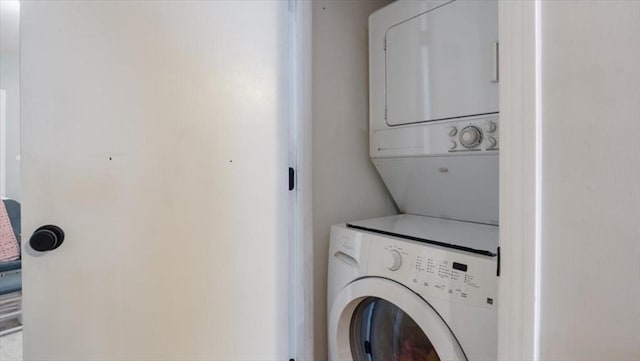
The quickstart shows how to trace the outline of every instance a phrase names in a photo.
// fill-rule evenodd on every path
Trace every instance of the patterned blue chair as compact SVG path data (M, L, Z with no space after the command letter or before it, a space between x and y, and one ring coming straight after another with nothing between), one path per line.
M22 305L21 259L13 261L0 262L0 336L21 330ZM21 227L20 204L14 200L7 199L3 199L6 208L9 216L14 233L19 243L21 239Z

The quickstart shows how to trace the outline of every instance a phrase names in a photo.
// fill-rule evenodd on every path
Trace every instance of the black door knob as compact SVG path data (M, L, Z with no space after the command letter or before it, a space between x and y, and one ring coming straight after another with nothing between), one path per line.
M29 241L31 248L37 251L43 252L53 250L59 247L63 243L65 235L63 230L59 227L54 225L45 225L40 227L34 232Z

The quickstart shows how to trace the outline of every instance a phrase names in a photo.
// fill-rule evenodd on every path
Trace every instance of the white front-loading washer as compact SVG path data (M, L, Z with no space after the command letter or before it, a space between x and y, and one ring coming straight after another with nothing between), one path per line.
M496 360L497 356L497 315L496 308L498 265L497 258L498 230L496 226L405 214L333 226L331 233L328 282L328 331L330 359L334 361L343 360L366 361Z

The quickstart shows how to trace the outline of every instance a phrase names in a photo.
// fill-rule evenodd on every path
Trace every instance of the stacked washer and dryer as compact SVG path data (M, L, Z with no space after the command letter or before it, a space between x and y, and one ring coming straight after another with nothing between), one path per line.
M333 226L331 232L328 284L328 319L329 353L332 360L374 361L491 360L497 358L497 301L499 266L498 250L498 9L496 1L397 1L371 15L369 21L370 79L370 154L373 162L401 212L394 216L359 221Z

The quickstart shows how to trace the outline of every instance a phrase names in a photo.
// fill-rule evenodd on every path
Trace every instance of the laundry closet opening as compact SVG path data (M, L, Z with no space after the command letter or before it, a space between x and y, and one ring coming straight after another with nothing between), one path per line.
M397 209L393 214L367 215L345 214L332 225L329 242L327 292L328 355L330 360L375 361L379 360L440 359L467 361L497 359L497 328L498 292L499 156L498 1L395 1L373 12L368 18L368 124L360 138L368 150L367 159L361 159L377 172L370 177L382 182ZM368 199L368 195L352 193L348 197L356 204ZM314 125L321 129L323 124L314 118Z

